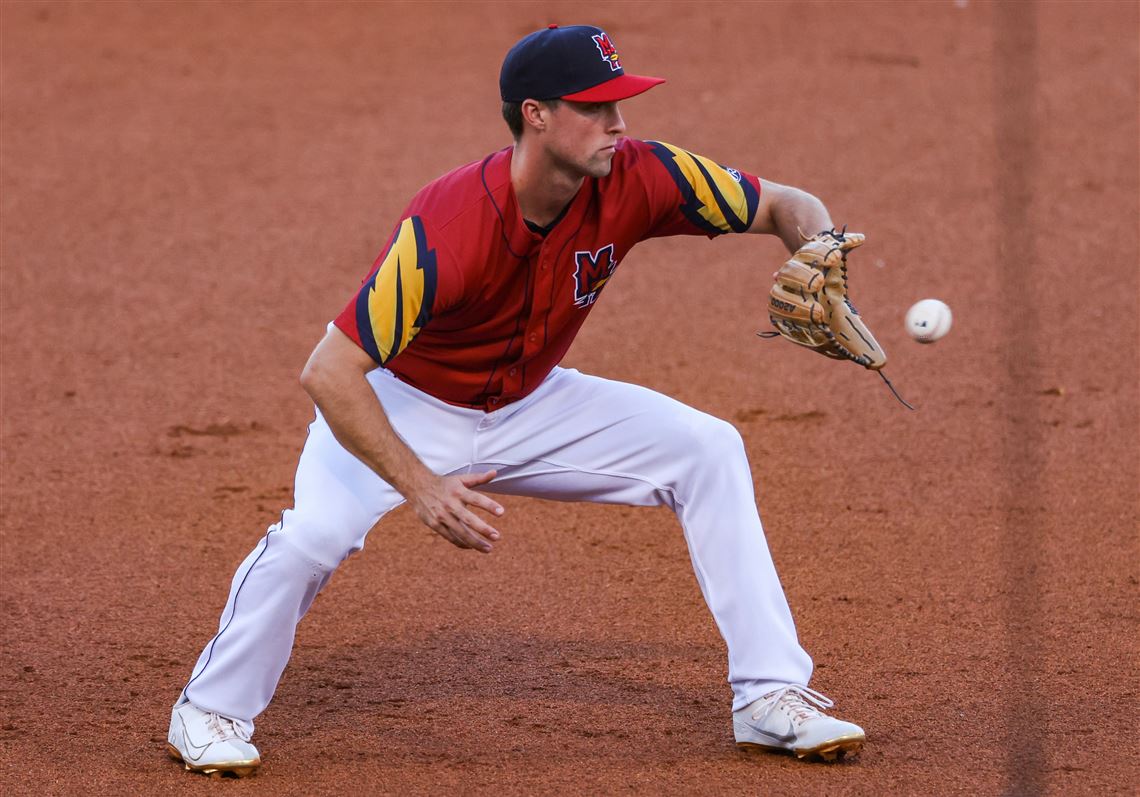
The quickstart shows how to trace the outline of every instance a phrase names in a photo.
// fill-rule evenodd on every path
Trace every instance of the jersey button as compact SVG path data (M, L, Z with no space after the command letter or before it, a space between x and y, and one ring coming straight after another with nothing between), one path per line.
M537 334L535 333L531 333L528 337L529 342L533 342L537 341Z
M517 368L511 368L508 372L509 376L515 376L517 373Z
M488 402L492 405L498 405L500 401L501 400L497 397L491 397Z

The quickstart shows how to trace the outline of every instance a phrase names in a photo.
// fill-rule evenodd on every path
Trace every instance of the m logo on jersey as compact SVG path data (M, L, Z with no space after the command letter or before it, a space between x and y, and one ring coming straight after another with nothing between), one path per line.
M602 58L609 63L611 71L618 71L622 69L619 56L614 45L606 33L602 32L592 36L592 37L598 48Z
M593 253L586 251L578 251L574 253L576 268L574 275L575 285L575 295L574 304L578 307L587 307L592 304L619 264L614 258L614 247L612 243Z

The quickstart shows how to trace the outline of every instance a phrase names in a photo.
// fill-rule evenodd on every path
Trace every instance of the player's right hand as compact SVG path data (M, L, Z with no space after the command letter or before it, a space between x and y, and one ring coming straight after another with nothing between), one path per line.
M484 553L491 553L492 543L500 538L500 532L468 508L478 508L498 517L504 513L504 508L488 496L471 488L493 481L498 472L491 471L483 473L432 477L419 485L406 496L420 520L431 529L458 547L474 549Z

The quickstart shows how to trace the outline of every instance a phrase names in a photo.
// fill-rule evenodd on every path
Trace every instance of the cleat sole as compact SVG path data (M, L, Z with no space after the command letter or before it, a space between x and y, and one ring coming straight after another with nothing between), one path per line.
M800 748L796 749L749 742L737 742L738 748L745 751L758 750L768 752L791 754L795 755L797 759L808 761L834 762L848 757L852 757L862 750L865 738L861 735L828 740L823 744L810 748Z
M219 763L204 765L195 765L186 761L174 745L167 743L167 751L171 757L182 764L185 770L206 775L213 779L220 779L226 775L230 775L237 778L243 778L254 774L260 766L260 760L225 763Z

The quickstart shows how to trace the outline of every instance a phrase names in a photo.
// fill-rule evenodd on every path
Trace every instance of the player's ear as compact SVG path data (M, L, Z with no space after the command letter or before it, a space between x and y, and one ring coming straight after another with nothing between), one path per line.
M545 104L535 100L527 99L521 105L521 113L524 126L529 126L540 132L546 129L549 113L549 109Z

